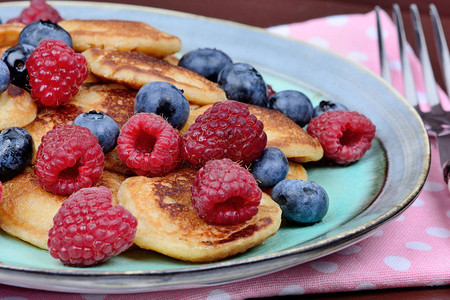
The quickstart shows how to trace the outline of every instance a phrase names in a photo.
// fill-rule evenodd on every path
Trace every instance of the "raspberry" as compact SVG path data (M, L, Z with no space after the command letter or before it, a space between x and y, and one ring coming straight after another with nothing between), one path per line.
M42 40L29 57L26 64L30 79L31 93L32 97L39 103L45 106L57 106L69 102L74 95L78 92L79 87L87 77L89 73L86 60L83 55L76 53L64 42L60 40L49 39Z
M267 99L268 99L273 95L276 93L273 89L271 85L267 84Z
M160 116L153 113L138 113L129 119L122 128L117 141L117 150L119 154L119 158L123 162L138 175L151 177L165 175L177 167L180 161L179 157L181 142L179 131L174 128L165 120Z
M220 225L233 225L245 222L253 217L258 211L258 206L262 196L262 192L253 176L243 167L228 158L217 160L211 160L204 165L197 173L191 188L191 200L194 208L199 216L207 222Z
M104 157L102 149L98 142L97 138L86 128L76 125L57 125L51 130L50 130L43 136L37 152L36 161L34 172L38 178L39 183L48 191L60 195L69 195L83 188L89 187L95 184L99 179L103 171Z
M325 157L339 164L347 164L359 160L371 146L371 143L375 135L376 128L368 118L361 114L355 111L349 111L337 110L335 111L328 111L317 117L312 119L307 128L307 132L312 136L318 138L323 148Z
M249 110L247 104L232 100L229 100L221 102L217 102L196 119L182 137L182 155L185 160L195 167L201 167L211 159L215 159L228 158L243 165L249 164L260 155L267 143L267 137L264 131L263 123L256 118Z
M34 21L42 20L44 21L48 20L54 23L56 23L63 20L58 11L51 6L47 4L45 0L31 0L30 5L22 10L19 16L9 19L6 23L12 23L16 22L25 24L26 25Z
M113 206L111 202L112 198L112 192L106 187L102 186L100 187L84 188L73 194L66 200L65 200L53 219L53 226L49 231L47 243L51 256L62 261L66 265L78 267L86 267L105 262L112 257L118 255L130 247L133 243L137 228L137 220L129 211L119 205Z

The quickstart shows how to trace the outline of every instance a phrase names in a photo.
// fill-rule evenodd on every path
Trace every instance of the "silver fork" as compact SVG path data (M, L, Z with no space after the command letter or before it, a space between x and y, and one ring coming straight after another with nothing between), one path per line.
M418 9L415 4L410 4L411 17L414 29L417 51L421 64L427 96L431 109L430 111L422 111L419 106L414 82L406 47L407 43L401 12L398 4L393 4L393 16L397 29L399 44L402 69L402 74L404 85L406 98L417 111L421 117L427 129L428 134L436 137L439 150L440 160L443 170L444 180L448 184L450 172L450 112L443 110L436 87L436 83L429 57ZM429 8L434 31L434 39L436 43L441 69L446 86L447 92L450 96L450 58L447 44L438 12L434 4L430 4ZM380 7L378 5L375 9L376 13L380 60L381 76L391 84L388 63L385 51L379 14Z

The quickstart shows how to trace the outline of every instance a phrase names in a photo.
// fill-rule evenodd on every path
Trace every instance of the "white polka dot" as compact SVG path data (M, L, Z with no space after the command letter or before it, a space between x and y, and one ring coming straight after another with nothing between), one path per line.
M446 213L447 217L450 218L450 211L449 209Z
M311 267L320 272L325 273L331 273L335 272L338 268L338 266L336 263L325 261L315 261L310 264Z
M368 27L365 32L366 36L373 40L378 40L377 30L376 27ZM383 39L385 39L389 36L389 32L383 29L382 32Z
M278 295L279 296L298 295L304 294L305 292L304 288L299 285L289 285L284 288L283 289Z
M213 290L207 297L206 299L209 300L227 300L231 299L231 296L226 292L222 290L218 289L217 290Z
M417 241L411 241L413 242L408 242L406 243L406 247L411 249L423 251L427 251L432 249L432 246L429 245L425 243Z
M445 184L439 183L440 182L431 181L427 181L424 186L424 190L433 192L440 191L444 190L446 188Z
M344 26L348 21L348 17L344 15L337 15L335 16L331 16L326 18L327 23L330 25L338 27L340 26Z
M358 245L352 245L344 249L339 251L338 253L344 255L349 255L357 253L361 251L362 249L362 247Z
M312 44L319 47L323 48L327 48L329 47L329 43L328 40L325 39L320 37L313 37L307 40L307 41Z
M367 61L369 59L367 54L363 52L357 51L352 51L346 55L346 57L354 61L359 62Z
M0 298L2 300L28 300L28 298L21 297L15 296L11 296L13 297L4 297Z
M373 284L368 282L366 283L360 283L355 289L355 291L366 290L371 290L376 289L376 286Z
M411 262L407 259L403 257L399 256L388 256L384 258L384 263L394 270L399 271L406 271L410 268L411 264Z
M286 36L289 35L290 31L290 29L288 25L277 25L279 26L275 26L268 28L269 31L274 33Z
M402 69L401 62L398 60L391 60L393 61L389 61L389 65L390 69L397 71L401 71Z
M382 232L384 231L380 229L376 231L371 235L374 237L378 237L382 236L384 232Z
M426 233L434 237L443 238L449 238L450 236L450 230L445 229L447 228L433 227L431 227L426 229Z
M401 215L399 215L395 220L395 221L400 222L405 220L405 218L403 214Z
M81 297L86 300L102 300L106 299L107 295L93 294L81 294Z
M412 203L411 207L412 206L417 207L424 206L425 204L425 203L422 199L418 198Z
M445 282L441 281L435 281L430 283L426 286L428 286L432 287L437 286L441 286L445 285Z

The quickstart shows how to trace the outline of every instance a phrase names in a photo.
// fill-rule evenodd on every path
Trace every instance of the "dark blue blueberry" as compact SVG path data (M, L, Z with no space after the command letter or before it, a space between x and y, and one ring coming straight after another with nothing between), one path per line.
M0 61L0 93L1 93L7 89L10 83L10 73L9 69L6 64L2 61Z
M73 123L80 126L88 128L92 134L96 136L102 149L105 154L111 151L116 147L117 143L117 139L120 132L118 124L110 117L106 115L102 112L98 112L94 110L79 115L74 119Z
M337 102L323 100L315 107L314 108L314 112L313 117L316 117L327 111L342 110L348 110L346 106Z
M225 92L228 99L265 107L267 102L267 87L263 78L257 70L249 64L243 63L234 63L226 66L220 71L218 78L218 84Z
M217 82L218 75L221 70L227 65L232 63L231 59L228 55L221 51L216 49L205 48L191 51L182 56L182 57L179 61L178 65L193 71L214 82Z
M276 185L280 181L285 179L288 173L289 169L289 163L284 153L280 149L272 147L266 147L263 151L260 157L259 157L252 162L250 169L251 174L253 175L258 184L262 188L271 188Z
M188 101L183 94L183 91L172 84L160 81L146 83L138 92L135 99L134 112L136 114L142 112L158 114L168 121L173 127L178 129L184 126L189 117L190 110Z
M45 21L39 20L30 23L24 27L19 36L18 44L27 44L32 46L37 47L40 41L46 39L52 39L61 40L65 42L69 47L73 48L72 38L69 33L57 24L50 21Z
M23 172L32 160L32 138L28 131L19 127L11 127L5 129L0 132L0 181L3 182L8 180Z
M317 184L311 181L305 181L294 179L286 179L276 184L272 191L271 196L273 200L277 202L282 210L282 216L288 220L305 224L310 224L318 222L326 215L329 205L329 199L325 190Z
M285 115L302 127L309 123L312 117L314 110L311 102L307 96L301 92L293 90L285 90L274 94L268 100L267 107L281 111Z
M28 76L28 72L26 68L26 61L33 51L35 47L28 45L24 45L18 44L6 50L2 56L2 61L6 64L9 69L10 73L10 79L11 83L17 86L25 89L30 91L30 88Z

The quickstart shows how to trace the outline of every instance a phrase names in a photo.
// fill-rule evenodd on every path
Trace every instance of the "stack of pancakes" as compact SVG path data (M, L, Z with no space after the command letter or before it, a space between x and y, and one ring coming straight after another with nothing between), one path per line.
M0 95L0 130L12 126L19 126L28 130L33 138L34 150L32 165L23 173L8 181L3 183L3 199L0 203L0 226L6 232L40 248L47 249L47 232L52 225L52 218L66 197L54 195L44 190L39 184L33 172L36 151L43 135L57 124L70 124L78 114L92 110L101 111L113 118L120 127L133 115L135 95L140 87L151 81L167 81L182 89L191 106L191 114L183 132L213 103L226 100L225 92L218 85L191 71L178 66L175 54L181 50L181 42L178 37L160 31L144 23L128 21L108 20L66 20L58 23L71 34L75 51L82 53L87 59L91 74L69 104L55 108L37 107L27 92L13 86ZM151 178L136 176L119 160L117 151L106 154L104 172L98 185L105 185L113 191L115 204L120 204L132 212L138 219L138 229L134 244L144 249L150 249L181 260L196 262L208 262L218 260L244 251L263 242L278 231L281 221L281 209L264 191L258 214L245 223L232 226L218 226L207 224L195 214L190 201L190 186L196 173L196 169L181 169L163 177ZM295 123L278 111L249 105L250 111L262 121L268 138L267 146L280 148L290 160L289 178L307 180L307 173L300 163L319 160L323 154L320 144ZM15 44L22 25L0 25L0 49L5 49Z

